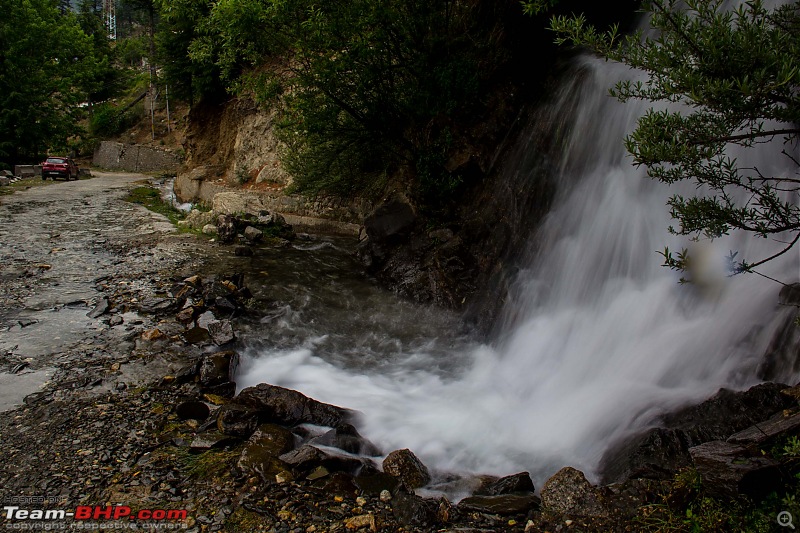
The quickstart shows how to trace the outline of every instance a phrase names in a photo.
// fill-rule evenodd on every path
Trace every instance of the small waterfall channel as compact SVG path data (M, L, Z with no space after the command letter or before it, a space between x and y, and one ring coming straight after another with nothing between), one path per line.
M602 454L620 438L651 426L659 414L709 397L721 387L742 389L758 382L757 368L785 310L778 305L779 284L754 274L726 279L722 291L710 298L691 286L678 284L678 276L664 267L656 250L686 248L689 240L669 234L668 196L681 191L650 180L631 164L621 141L648 106L635 102L620 104L606 92L619 79L637 74L617 64L582 58L579 72L552 111L571 120L554 181L559 189L550 212L532 234L530 252L509 296L499 337L484 345L458 333L455 320L402 303L379 304L376 295L336 285L338 301L312 315L290 304L264 327L286 334L248 344L237 381L240 388L264 382L296 389L316 399L363 411L362 433L387 451L409 447L427 464L446 471L506 474L528 469L537 485L561 467L569 464L595 477ZM742 257L757 258L773 254L781 244L737 233L708 245L707 253L721 257L736 249ZM757 150L735 155L766 172L796 172L778 146L763 145ZM763 274L792 283L800 277L800 252L794 251L763 267ZM797 381L789 370L780 377ZM348 317L337 322L331 316L338 314Z

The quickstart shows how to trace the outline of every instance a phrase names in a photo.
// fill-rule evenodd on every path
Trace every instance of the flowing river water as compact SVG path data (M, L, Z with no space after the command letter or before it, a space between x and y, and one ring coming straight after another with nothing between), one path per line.
M583 58L581 71L551 112L572 117L555 181L559 188L552 210L538 228L531 228L531 250L508 298L500 335L484 343L464 332L457 316L397 300L351 272L348 242L332 240L306 244L259 262L262 297L275 302L267 317L243 334L244 358L236 379L240 389L263 381L295 389L319 400L362 411L361 432L384 449L410 448L427 464L443 471L506 474L528 469L538 485L563 465L576 466L595 479L602 454L622 438L652 425L659 414L709 397L721 387L741 389L758 382L757 367L786 310L778 305L779 284L754 274L727 279L721 270L712 274L713 291L678 284L678 276L664 267L656 250L685 248L690 242L669 234L668 197L675 192L691 194L694 189L666 188L632 166L621 141L647 106L637 103L621 104L607 95L607 88L631 72L615 64ZM720 264L730 249L751 260L773 254L781 244L745 235L734 235L703 246L704 253ZM766 173L797 173L796 165L779 153L782 148L798 151L777 141L752 153L734 154ZM761 273L790 283L800 279L800 252L795 250L761 269ZM778 377L795 383L798 376L787 370Z

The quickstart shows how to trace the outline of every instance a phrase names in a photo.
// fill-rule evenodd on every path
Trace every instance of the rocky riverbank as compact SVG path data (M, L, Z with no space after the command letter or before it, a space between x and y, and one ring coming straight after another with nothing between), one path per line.
M792 447L800 428L796 388L767 383L743 392L723 391L706 402L665 417L657 428L622 443L604 458L604 486L592 485L580 471L564 467L539 488L524 471L504 478L434 471L417 459L412 450L385 450L359 435L359 414L344 407L324 404L295 391L267 384L235 392L237 316L256 314L245 277L231 273L215 274L205 258L235 250L178 232L161 217L122 201L122 195L142 176L102 175L95 179L54 185L5 197L0 208L0 232L5 246L0 271L0 375L4 394L17 392L22 403L0 416L0 438L4 451L0 471L5 505L39 502L52 509L72 509L81 505L130 507L132 511L160 509L186 511L186 517L163 524L194 531L264 531L308 533L319 531L634 531L690 528L687 514L716 501L728 514L714 517L718 530L726 530L726 520L744 520L743 508L773 524L779 510L792 509L771 494L793 493L800 450ZM115 527L113 520L99 520L108 527Z

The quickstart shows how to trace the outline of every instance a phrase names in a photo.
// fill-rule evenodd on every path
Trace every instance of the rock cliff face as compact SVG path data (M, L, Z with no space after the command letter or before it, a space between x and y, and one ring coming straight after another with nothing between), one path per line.
M356 200L322 197L311 198L285 192L292 180L280 166L278 141L274 133L274 113L258 108L254 102L244 99L235 99L225 103L200 103L190 113L186 142L187 161L178 174L175 183L175 192L182 201L202 202L209 205L222 202L235 206L234 210L255 214L262 210L274 211L282 214L290 224L319 231L356 235L369 206Z
M360 242L358 254L367 271L381 283L404 296L414 300L466 311L486 330L493 322L513 268L514 251L519 249L538 219L547 211L553 188L547 181L550 150L558 144L558 135L552 135L550 124L534 104L522 88L506 86L496 91L484 117L475 117L470 127L465 129L447 167L459 175L466 185L435 217L415 200L405 181L397 178L380 199L309 197L286 192L292 180L280 167L278 142L273 131L274 115L241 98L222 104L202 103L192 110L186 140L187 161L176 179L175 190L181 200L236 206L232 210L257 214L261 210L280 213L294 227L358 235Z

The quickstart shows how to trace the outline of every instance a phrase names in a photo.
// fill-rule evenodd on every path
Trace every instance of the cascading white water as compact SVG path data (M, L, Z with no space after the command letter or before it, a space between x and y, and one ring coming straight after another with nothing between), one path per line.
M557 198L551 212L537 231L529 269L521 274L510 295L504 334L495 346L474 346L463 369L448 376L437 370L425 370L426 362L435 367L435 357L421 348L408 352L386 373L361 373L336 367L315 355L316 339L310 339L294 349L248 353L237 381L240 388L263 382L291 387L320 400L363 411L362 433L387 450L409 447L428 464L449 471L505 474L528 469L538 483L564 465L576 466L593 476L603 453L619 438L651 425L658 414L709 397L721 387L744 388L756 382L756 368L776 325L778 284L753 274L730 279L719 296L705 298L693 287L678 284L676 275L660 265L663 259L654 251L689 244L667 232L670 221L665 201L675 190L649 180L628 159L621 141L647 106L635 103L621 104L607 96L607 88L631 72L615 64L585 58L587 74L583 80L568 143L564 146ZM780 244L746 235L736 235L714 243L721 254L738 249L741 258L756 259L772 253ZM746 155L764 172L797 172L774 145ZM796 281L800 273L798 252L793 252L764 267L764 273L781 280Z

